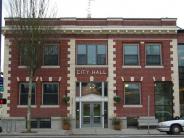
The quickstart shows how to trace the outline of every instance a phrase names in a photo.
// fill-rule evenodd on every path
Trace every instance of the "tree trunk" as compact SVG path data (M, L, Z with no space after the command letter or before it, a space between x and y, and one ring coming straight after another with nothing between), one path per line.
M28 99L27 114L27 121L26 119L27 125L27 132L31 132L31 106L32 92L32 83L33 75L33 71L32 70L28 73L30 73L29 76L29 86L28 95Z

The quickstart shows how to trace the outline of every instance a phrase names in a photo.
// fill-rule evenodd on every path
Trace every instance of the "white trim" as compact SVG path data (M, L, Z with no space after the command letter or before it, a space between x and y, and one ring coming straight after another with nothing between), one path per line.
M76 68L108 68L108 65L75 65Z
M123 105L124 108L142 108L144 106L142 105Z
M60 66L50 66L46 65L48 66L44 65L46 66L41 66L41 68L60 68Z
M146 64L145 68L164 68L164 66L160 65L162 66L153 66L155 65L151 66L149 65L148 67Z
M40 108L59 108L61 106L59 105L40 105Z
M17 108L27 108L27 105L17 105ZM37 105L31 105L31 108L37 108Z
M21 68L24 69L28 67L26 66L21 65L17 67L21 69Z
M177 43L177 39L172 39L172 41L170 43L171 47L170 50L172 54L171 55L171 60L172 58L171 63L172 67L171 68L172 73L171 76L173 84L173 91L174 89L173 96L173 101L174 105L173 103L174 116L180 116L180 105L179 90L179 82L178 67L178 52L177 48L178 44Z
M116 74L114 73L116 70L115 63L116 65L116 59L115 61L116 55L116 48L114 47L116 44L114 40L112 39L108 39L108 76L107 80L108 84L108 118L111 118L116 116L115 111L116 110L114 105L114 101L113 98L115 95L114 90L115 92L116 88L114 85L116 84Z
M141 66L131 66L123 65L122 68L141 68Z

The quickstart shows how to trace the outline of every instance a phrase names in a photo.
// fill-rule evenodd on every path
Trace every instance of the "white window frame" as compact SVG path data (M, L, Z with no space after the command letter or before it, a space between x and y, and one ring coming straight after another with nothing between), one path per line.
M145 44L145 68L153 68L151 67L156 68L163 68L162 54L162 44L158 43L149 43ZM160 49L160 65L147 65L147 56L146 47L150 45L159 45Z
M60 49L59 44L55 43L51 44L48 44L44 46L43 47L43 63L42 62L43 66L42 64L41 68L59 68L60 66L59 62L60 64L60 59L59 61L60 57L59 59L60 55ZM45 57L44 52L46 46L57 46L58 51L57 49L58 54L58 58L57 61L58 59L58 64L56 65L47 65L43 64L46 62L45 61L44 55Z
M60 96L59 91L60 90L59 86L59 82L43 82L42 85L42 105L40 106L45 107L43 106L50 107L54 107L52 108L57 107L58 107L60 102L59 99ZM43 103L44 98L43 100L44 94L44 84L57 84L58 86L58 103L54 105L48 105Z
M20 82L19 85L19 96L18 107L23 107L28 105L26 104L27 105L22 105L20 104L21 92L21 86L20 88L21 84L26 84L27 83L29 87L29 82ZM32 105L31 103L31 107L37 106L36 105L36 83L34 82L31 84L35 84L35 104Z
M124 103L123 107L143 107L140 105L142 105L142 101L141 100L142 100L141 96L142 98L142 90L141 92L142 88L141 82L124 82ZM139 89L140 99L138 100L140 100L140 104L126 104L125 98L126 100L125 95L126 97L125 92L125 85L128 84L134 84L132 83L137 84L139 85Z
M124 68L128 67L127 68L131 67L129 68L133 67L137 68L141 68L140 63L140 56L139 52L140 52L139 48L139 44L137 43L124 43L123 46L123 67L126 67ZM124 59L125 55L125 48L124 50L125 46L132 46L133 45L137 46L137 51L138 49L137 53L138 57L138 64L136 65L125 65L125 57Z

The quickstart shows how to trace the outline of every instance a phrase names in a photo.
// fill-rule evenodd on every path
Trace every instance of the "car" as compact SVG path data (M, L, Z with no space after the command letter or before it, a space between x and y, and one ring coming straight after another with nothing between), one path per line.
M184 131L184 117L179 117L181 118L176 118L175 120L165 121L159 123L158 126L157 130L159 130L161 132L166 132L168 134L172 134L176 135L181 133L180 132Z

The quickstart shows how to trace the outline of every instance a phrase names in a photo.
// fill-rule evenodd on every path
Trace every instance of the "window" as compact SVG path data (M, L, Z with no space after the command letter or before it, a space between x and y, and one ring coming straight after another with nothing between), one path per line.
M146 65L161 65L161 49L159 44L150 44L146 45Z
M46 105L58 105L58 92L59 88L58 87L58 83L44 83L43 86L43 104Z
M184 66L184 45L178 45L178 65L180 66Z
M156 118L160 121L164 121L171 120L173 116L173 87L172 82L156 82L155 85L155 114Z
M51 128L51 119L49 118L34 118L36 119L31 119L31 128Z
M104 93L104 96L108 96L108 91L107 93L108 89L108 83L106 82L87 82L89 83L85 82L81 82L81 90L80 87L80 82L77 82L76 85L76 97L79 97L80 95L80 89L81 91L81 96L85 96L89 94L93 94L97 95L102 96L102 93Z
M124 65L138 65L139 64L138 57L139 59L138 54L139 49L138 51L138 45L134 44L127 44L123 46L124 50Z
M20 48L20 65L25 66L27 65L27 61L25 61L29 59L25 58L28 56L28 48L27 47L24 47Z
M44 65L52 65L55 66L53 65L58 65L58 46L56 45L48 45L44 47Z
M125 105L139 105L141 104L140 99L140 83L126 83L124 84L125 92Z
M18 97L20 97L19 102L20 105L27 105L28 103L28 97L29 83L20 83L19 86L19 92L20 96ZM32 88L31 103L33 105L35 105L35 83L33 83Z
M77 65L106 65L107 63L107 58L106 60L107 54L106 45L77 45Z

